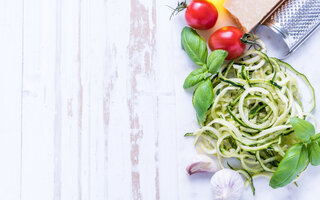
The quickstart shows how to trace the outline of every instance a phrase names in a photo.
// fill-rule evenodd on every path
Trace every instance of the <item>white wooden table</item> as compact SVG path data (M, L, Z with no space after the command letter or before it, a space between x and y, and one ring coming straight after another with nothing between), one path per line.
M0 0L0 90L1 94L0 103L0 200L130 200L183 200L212 199L208 175L188 177L184 169L189 160L195 153L192 140L183 138L183 134L198 128L191 102L191 92L183 90L182 85L184 78L194 67L180 47L180 32L185 23L182 15L169 22L168 17L171 11L164 5L175 5L176 1L170 0L20 0ZM319 195L320 169L312 168L307 170L300 182L300 188L291 187L274 191L269 188L266 180L257 181L257 194L255 199L299 199L317 200ZM320 32L318 32L292 56L287 60L309 76L317 91L320 90L319 69ZM268 197L262 191L268 191Z

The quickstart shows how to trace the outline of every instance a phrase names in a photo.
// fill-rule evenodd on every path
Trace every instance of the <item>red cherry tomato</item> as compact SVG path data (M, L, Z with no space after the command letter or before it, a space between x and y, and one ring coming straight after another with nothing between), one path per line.
M211 36L209 40L209 46L212 51L218 49L222 49L228 52L227 60L231 60L236 58L240 56L243 52L246 46L246 45L239 40L243 37L243 32L239 29L235 27L230 26L226 26L214 32Z
M188 24L192 27L196 29L202 30L206 30L211 28L215 25L218 18L218 12L215 6L211 3L205 0L193 0L187 8L186 12L185 13L185 18Z

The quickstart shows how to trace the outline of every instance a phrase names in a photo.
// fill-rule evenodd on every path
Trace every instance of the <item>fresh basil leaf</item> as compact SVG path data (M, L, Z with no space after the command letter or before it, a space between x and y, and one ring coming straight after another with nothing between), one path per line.
M205 65L207 63L208 51L207 46L204 40L200 37L196 31L189 27L184 27L181 34L181 43L183 48L193 62L198 65L201 66Z
M208 68L210 73L215 74L216 74L222 65L224 61L228 55L228 52L224 50L216 50L210 53L208 60Z
M192 87L198 83L203 80L207 77L208 71L206 66L203 67L198 69L197 69L191 72L185 80L184 83L183 88L186 89Z
M290 148L286 153L284 158L281 161L276 171L271 178L269 185L273 188L277 188L282 187L290 183L307 167L308 163L308 151L306 146L302 143L298 143Z
M213 87L210 79L206 79L199 84L195 91L193 95L193 105L196 111L199 124L203 124L202 123L205 118L207 111L211 105L213 101L214 96L213 91Z
M298 139L304 142L307 142L311 139L309 138L315 134L315 129L313 125L309 122L305 120L295 117L291 117L290 119L290 123L292 126L294 130L295 134L297 138Z
M316 166L320 165L320 147L318 142L316 141L312 141L312 142L308 144L308 148L310 163L315 166Z

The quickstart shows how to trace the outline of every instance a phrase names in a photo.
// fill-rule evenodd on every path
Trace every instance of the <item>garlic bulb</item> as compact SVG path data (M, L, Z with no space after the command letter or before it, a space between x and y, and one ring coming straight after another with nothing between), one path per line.
M239 200L243 192L244 188L244 182L240 174L237 172L233 170L229 169L222 169L214 174L211 179L211 183L213 187L214 194L215 200Z
M209 157L205 155L197 155L193 160L192 162L186 169L189 175L191 175L197 173L201 173L210 172L214 173L220 169L218 165L214 160Z

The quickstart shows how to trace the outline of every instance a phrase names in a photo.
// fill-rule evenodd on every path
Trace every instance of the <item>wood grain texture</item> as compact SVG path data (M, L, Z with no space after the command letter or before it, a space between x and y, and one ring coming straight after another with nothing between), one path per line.
M0 4L0 45L2 73L0 73L0 91L2 95L0 99L0 157L2 161L0 168L0 199L13 200L180 200L211 199L210 175L186 176L185 167L196 152L193 147L193 140L184 138L184 133L193 131L198 128L193 107L191 103L192 91L182 89L182 85L185 77L196 67L182 50L180 43L180 32L186 24L182 13L169 22L170 10L166 5L175 5L177 1L135 0L120 1L104 0L57 0L53 1L35 0L2 0ZM316 196L308 196L307 200L316 200L318 195L317 184L310 184L320 180L319 170L312 168L302 176L299 189L292 187L274 191L267 187L267 183L257 179L257 196L243 199L271 200L276 198L280 200L303 199L310 192ZM288 60L309 77L316 90L320 90L320 83L315 75L319 72L318 68L313 67L318 49L319 31ZM305 60L310 60L310 64L305 64Z

